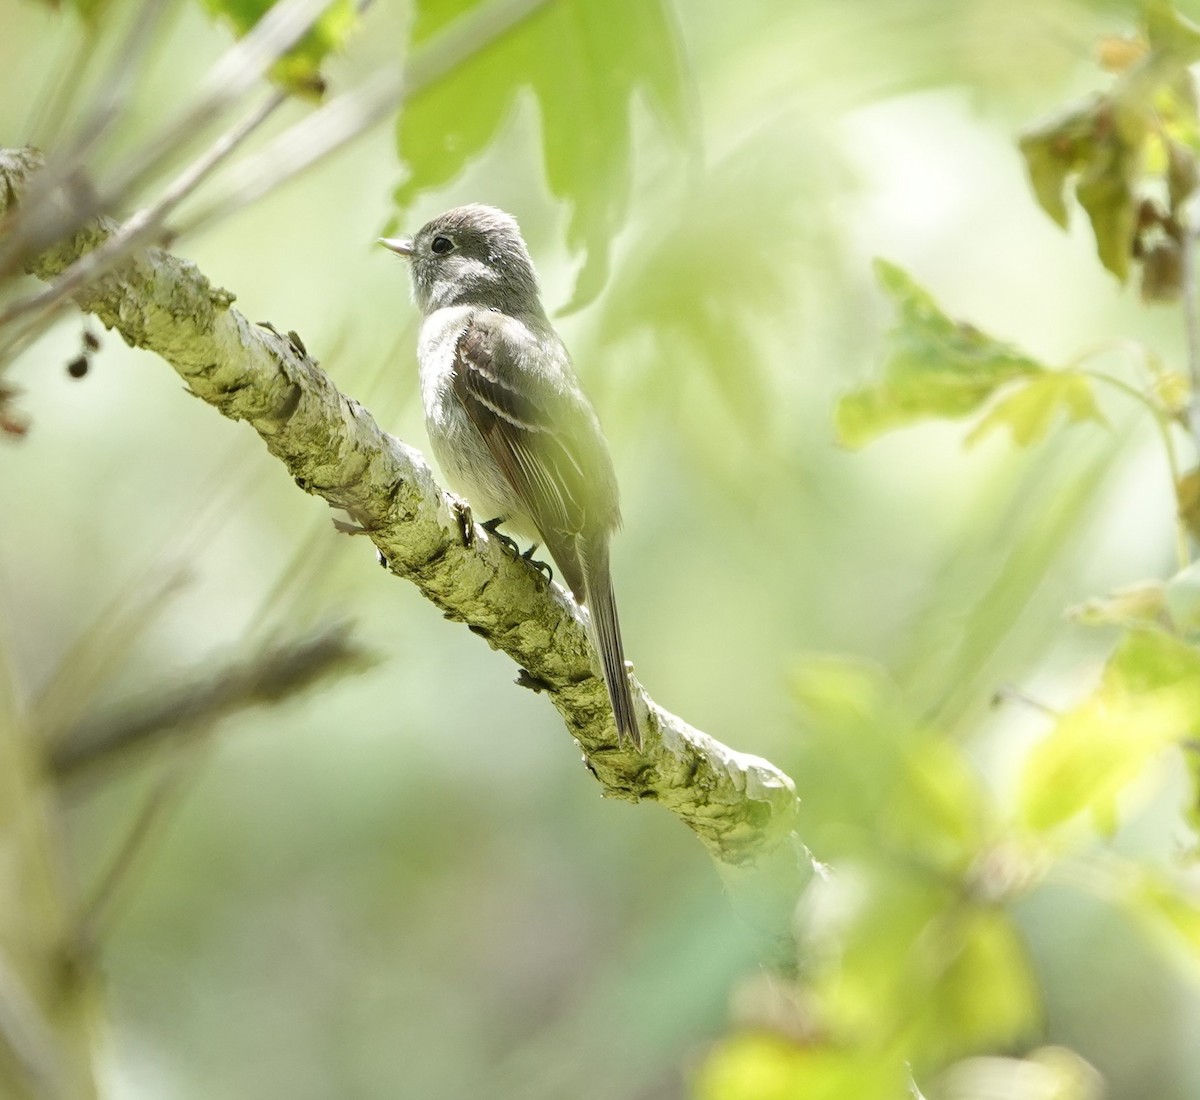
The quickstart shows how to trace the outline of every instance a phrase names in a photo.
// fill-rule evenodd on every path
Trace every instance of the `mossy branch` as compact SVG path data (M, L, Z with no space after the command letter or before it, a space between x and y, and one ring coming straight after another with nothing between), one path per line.
M518 663L521 683L546 693L582 749L588 766L609 797L658 802L695 832L763 930L786 942L791 907L811 874L811 860L795 836L797 801L792 780L766 760L734 751L657 706L635 683L635 698L643 715L646 744L642 753L618 746L608 700L578 608L569 597L477 525L465 530L462 504L438 487L421 453L384 432L361 405L341 393L297 341L251 322L231 307L235 296L211 284L193 263L151 247L82 287L72 295L79 307L118 331L130 345L153 351L171 365L194 393L230 419L247 421L302 488L355 517L386 560L392 573L410 581L451 620L461 622ZM102 217L28 261L29 273L51 282L80 256L100 246L119 227ZM0 218L19 218L19 199L41 162L31 150L0 150Z

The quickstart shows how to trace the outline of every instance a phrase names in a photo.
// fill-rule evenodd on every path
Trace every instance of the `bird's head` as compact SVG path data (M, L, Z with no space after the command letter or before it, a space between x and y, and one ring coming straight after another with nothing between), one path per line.
M540 310L536 272L514 217L498 209L476 204L457 207L429 221L411 238L380 239L381 244L410 261L414 301L425 314L446 306L475 305L514 314Z

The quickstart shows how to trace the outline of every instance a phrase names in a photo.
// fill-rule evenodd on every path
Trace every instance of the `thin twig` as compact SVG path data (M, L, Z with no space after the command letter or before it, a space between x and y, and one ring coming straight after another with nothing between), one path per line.
M203 80L201 100L167 126L139 150L124 158L117 178L101 190L83 175L82 153L93 146L85 130L81 135L81 144L72 156L64 157L24 201L21 218L0 243L0 278L22 263L25 257L48 246L101 212L111 210L160 169L174 155L221 116L261 79L266 70L305 34L328 0L279 0L251 30L220 57ZM97 121L103 121L105 104L98 105ZM136 37L125 49L135 49L142 41Z
M125 165L125 172L112 189L117 195L126 194L137 188L183 145L214 122L256 85L271 66L305 34L329 0L281 0L270 8L265 16L215 62L202 82L200 100L183 115L163 128L161 134Z
M341 96L275 138L267 147L242 161L228 180L227 193L179 225L178 236L195 233L235 210L246 207L371 128L394 109L421 92L478 51L488 47L552 0L495 0L463 16L430 45L415 52L403 77L392 71L380 72L361 88Z
M1185 326L1187 359L1190 384L1189 423L1198 452L1200 452L1200 299L1198 293L1196 270L1196 232L1185 222L1182 233L1183 245L1181 249L1181 295Z
M366 667L370 663L364 651L352 641L349 626L343 623L325 627L301 639L265 648L251 660L238 662L115 713L87 719L75 726L50 750L49 763L51 771L60 778L72 778L101 764L115 760L132 749L143 747L214 721L242 708L279 702L337 674Z
M1008 703L1015 702L1037 711L1045 716L1056 720L1062 717L1061 712L1044 703L1011 684L1002 684L995 691L992 698L992 705L997 707Z
M400 75L392 70L377 74L362 87L337 98L279 135L258 152L242 161L230 176L225 188L226 193L180 223L174 238L192 234L265 196L287 181L360 135L395 109L402 97L403 84Z
M43 291L15 302L0 313L0 331L20 319L29 319L26 323L35 324L57 304L69 297L88 282L108 272L128 254L153 242L158 236L167 217L289 97L286 92L277 89L253 112L220 137L167 187L156 202L136 212L98 248L82 256L65 271L61 277ZM0 362L20 336L18 332L0 350Z
M122 114L129 101L139 69L156 42L161 23L173 0L148 0L136 5L125 39L116 50L108 69L104 83L90 95L91 109L77 127L64 155L66 164L79 163L96 148Z
M1099 370L1081 368L1080 373L1112 387L1131 397L1148 409L1162 441L1173 493L1177 493L1182 474L1172 431L1176 421L1165 413L1164 409L1145 392L1119 378ZM1177 564L1181 570L1190 563L1187 529L1176 508L1175 535Z
M403 80L389 72L379 74L360 89L339 98L283 134L245 165L230 197L210 206L184 226L190 233L266 195L282 183L364 132L407 98L417 94L479 50L485 48L553 0L495 0L459 20L414 57ZM0 345L0 363L30 341L31 332L46 322L52 310L88 282L111 270L125 255L155 240L169 215L288 97L279 90L255 113L224 135L173 182L156 203L134 214L101 247L82 257L44 291L20 300L0 312L0 330L23 318L27 323Z
M127 879L130 871L152 837L162 833L161 824L165 811L178 804L184 781L195 774L192 764L195 754L181 752L172 760L167 768L158 776L124 837L105 868L101 872L88 898L84 901L76 918L75 941L86 948L92 946L100 936L100 924L108 915L119 888ZM194 742L186 747L194 751L200 742Z
M7 1059L17 1070L30 1095L41 1100L58 1100L67 1096L67 1086L55 1036L23 981L21 971L0 951L0 1052L7 1053Z

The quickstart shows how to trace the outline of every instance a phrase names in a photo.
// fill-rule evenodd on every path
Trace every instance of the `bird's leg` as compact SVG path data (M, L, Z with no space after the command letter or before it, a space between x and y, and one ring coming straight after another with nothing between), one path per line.
M534 544L526 551L521 551L515 540L497 529L504 521L504 517L497 517L480 525L516 555L540 572L544 572L548 580L553 580L553 569L546 563L535 559L531 556L538 548L538 544Z
M498 530L499 526L504 522L504 517L497 517L480 524L482 528L504 545L516 556L520 556L521 552L519 547L514 539Z
M548 563L533 558L533 555L539 547L537 543L530 545L529 549L522 553L521 557L532 566L540 572L544 572L548 581L553 581L553 569Z

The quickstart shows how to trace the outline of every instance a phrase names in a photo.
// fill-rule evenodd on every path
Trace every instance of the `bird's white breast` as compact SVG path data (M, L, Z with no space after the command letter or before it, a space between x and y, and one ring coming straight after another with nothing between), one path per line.
M427 316L421 329L418 348L421 392L429 437L434 455L452 489L465 497L482 519L504 518L513 533L533 537L536 532L512 486L506 481L483 439L454 393L452 387L459 339L478 307L460 306L440 309Z

